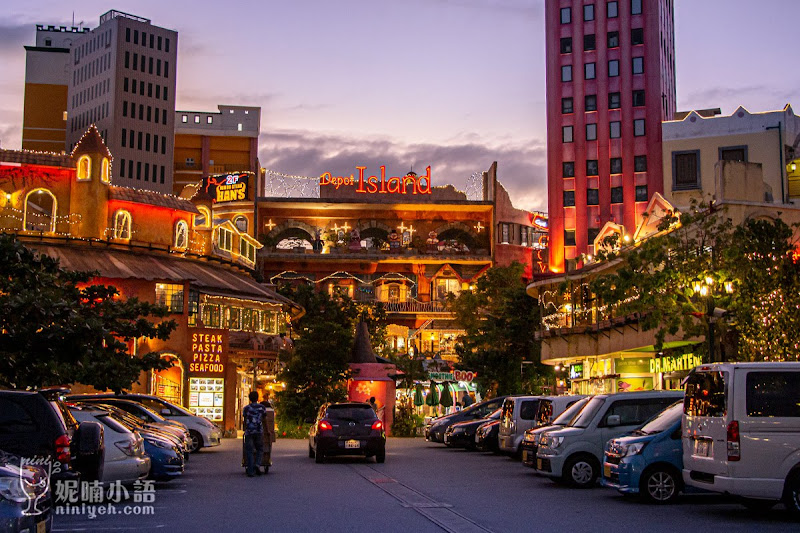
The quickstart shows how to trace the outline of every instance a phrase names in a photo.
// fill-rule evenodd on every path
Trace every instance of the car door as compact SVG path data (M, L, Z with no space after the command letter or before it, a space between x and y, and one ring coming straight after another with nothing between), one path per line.
M39 425L36 421L35 415L29 411L24 402L5 397L0 397L0 449L6 452L25 457L31 457L40 452L35 448L41 439L39 435Z
M727 475L727 413L732 407L728 389L731 372L713 367L697 369L687 377L685 388L683 432L683 447L684 469L712 475Z

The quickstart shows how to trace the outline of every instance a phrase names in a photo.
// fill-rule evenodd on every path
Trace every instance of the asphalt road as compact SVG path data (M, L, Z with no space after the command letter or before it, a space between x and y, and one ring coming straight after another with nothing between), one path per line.
M687 496L675 505L666 507L645 505L604 488L581 490L565 488L537 475L509 457L450 449L418 439L389 439L385 465L358 458L335 458L320 466L308 458L306 441L281 440L274 445L273 467L267 476L248 478L240 466L241 440L224 440L221 446L194 454L183 477L170 483L157 483L152 515L122 515L125 503L113 505L118 515L99 515L92 519L85 515L55 516L54 531L116 532L121 531L218 532L234 531L323 532L470 532L563 531L631 532L640 531L746 532L799 531L800 525L790 521L781 505L761 516L716 495ZM133 507L144 505L128 502Z

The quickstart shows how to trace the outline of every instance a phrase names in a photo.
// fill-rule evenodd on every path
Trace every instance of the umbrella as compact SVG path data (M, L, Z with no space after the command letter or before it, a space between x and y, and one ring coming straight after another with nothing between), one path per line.
M443 407L448 408L454 404L450 386L448 382L445 381L443 390L441 396L440 403Z
M435 382L431 381L430 390L428 395L426 399L426 404L430 406L435 406L439 404L439 398L438 389Z
M425 402L422 385L417 383L415 390L414 397L413 401L415 406L422 406Z

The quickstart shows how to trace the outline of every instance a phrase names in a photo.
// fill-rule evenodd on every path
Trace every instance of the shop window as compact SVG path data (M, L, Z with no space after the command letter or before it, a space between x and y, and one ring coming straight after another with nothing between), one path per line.
M277 313L271 311L265 310L261 312L261 331L266 333L277 334L278 330L277 326L278 322L277 317Z
M199 292L192 290L189 291L188 308L188 326L197 326L197 321L199 310Z
M251 263L255 263L256 256L255 249L254 245L244 239L240 239L240 255L244 258Z
M230 252L232 250L233 232L225 228L219 228L218 235L217 244L220 249L224 251Z
M124 210L118 210L115 215L114 222L114 239L131 239L131 216L129 212Z
M110 183L110 162L108 158L103 158L101 164L101 181L105 183Z
M184 286L181 284L171 284L157 283L155 293L155 303L166 307L170 313L183 313L184 295Z
M241 329L244 331L254 331L254 310L246 308L242 310L241 317Z
M181 220L176 223L175 230L174 244L175 248L181 249L185 249L188 245L188 225L185 221Z
M91 180L91 160L88 155L84 155L79 158L77 166L77 180Z
M35 189L27 194L25 199L24 222L24 227L26 231L50 232L55 232L55 219L57 208L57 201L55 196L49 191L45 189Z
M444 301L448 294L459 295L461 291L461 281L455 278L438 278L436 281L436 296L438 301Z
M248 228L248 221L246 217L242 216L237 216L233 222L235 227L241 232L247 232Z
M224 323L227 324L228 329L235 330L240 330L241 328L242 309L237 307L225 307L225 319Z
M204 326L210 328L221 328L221 310L219 305L211 304L204 304L202 307L202 321Z
M207 207L199 206L197 207L199 214L194 216L194 227L208 227L211 219L210 212Z

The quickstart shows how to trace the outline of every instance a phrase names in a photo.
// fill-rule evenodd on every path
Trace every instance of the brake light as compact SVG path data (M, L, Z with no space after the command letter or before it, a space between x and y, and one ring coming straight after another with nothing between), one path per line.
M381 430L383 429L383 425L381 421L380 420L376 420L372 425L371 429L374 430Z
M320 431L331 430L333 429L331 424L328 421L322 420L318 423L318 430Z
M728 461L739 461L741 452L740 447L740 434L738 421L731 421L727 427L727 436L726 440L727 452L727 457Z
M61 434L55 441L55 448L56 458L60 463L64 465L68 465L70 461L70 437L66 434Z

